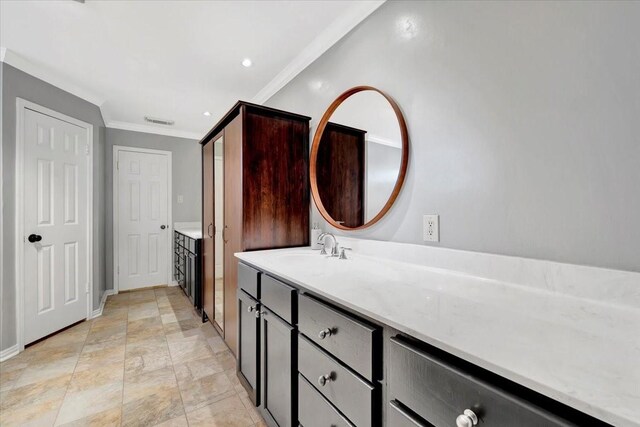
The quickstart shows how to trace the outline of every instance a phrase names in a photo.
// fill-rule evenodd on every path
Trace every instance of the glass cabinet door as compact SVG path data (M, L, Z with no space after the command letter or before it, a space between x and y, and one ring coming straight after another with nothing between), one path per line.
M220 329L224 331L224 237L224 154L223 137L221 137L214 142L214 211L215 233L215 244L214 257L215 261L214 312L215 310L214 320Z

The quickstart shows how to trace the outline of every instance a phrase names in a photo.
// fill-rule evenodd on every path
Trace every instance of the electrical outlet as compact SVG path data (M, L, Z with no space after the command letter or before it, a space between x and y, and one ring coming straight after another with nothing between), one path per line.
M423 215L423 240L431 242L439 242L439 215Z
M178 204L182 204L183 202L183 195L178 195L177 198L177 202Z

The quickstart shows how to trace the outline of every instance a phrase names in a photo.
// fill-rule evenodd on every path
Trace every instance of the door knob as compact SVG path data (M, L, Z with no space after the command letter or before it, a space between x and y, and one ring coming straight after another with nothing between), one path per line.
M163 231L166 227L165 225L161 225L160 227Z
M42 235L32 234L28 236L28 241L32 243L38 242L42 240Z

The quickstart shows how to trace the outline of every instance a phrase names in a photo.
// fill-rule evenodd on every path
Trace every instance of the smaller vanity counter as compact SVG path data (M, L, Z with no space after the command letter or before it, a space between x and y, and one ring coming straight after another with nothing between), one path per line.
M380 242L338 237L339 244L353 248L347 252L348 259L329 258L307 248L302 248L236 253L242 263L263 272L266 276L278 278L301 291L297 307L301 317L286 321L295 327L295 320L300 322L299 329L303 332L302 318L305 293L427 344L578 411L616 426L640 426L640 273L627 272L415 245ZM366 379L369 368L351 365ZM302 380L299 391L301 398L310 385ZM301 337L298 351L303 352L308 346ZM375 372L370 375L375 385Z
M192 239L202 239L202 226L200 222L175 222L174 225L174 231L184 235Z

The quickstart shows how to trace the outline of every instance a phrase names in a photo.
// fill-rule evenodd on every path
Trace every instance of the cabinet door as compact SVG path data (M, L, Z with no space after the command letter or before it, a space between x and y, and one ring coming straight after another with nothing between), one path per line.
M296 364L297 354L295 343L296 335L295 329L274 314L268 308L262 307L261 312L261 362L262 382L261 407L262 415L270 426L289 427L297 424L297 389L296 385L297 368Z
M203 181L202 185L203 197L203 228L202 251L202 272L203 296L202 304L204 312L212 323L214 320L214 287L215 283L214 260L214 171L214 139L204 145L202 149L202 159Z
M238 364L237 366L240 377L244 379L243 383L251 399L256 406L260 405L259 386L259 378L260 374L259 369L259 318L256 314L260 312L260 305L257 300L253 298L241 289L237 291L238 302L239 324Z
M237 331L238 313L235 299L238 275L238 261L233 254L244 250L242 245L243 231L243 214L242 195L243 191L242 184L242 113L225 127L224 132L224 226L223 234L224 246L224 300L223 304L224 320L224 339L232 352L237 355Z

